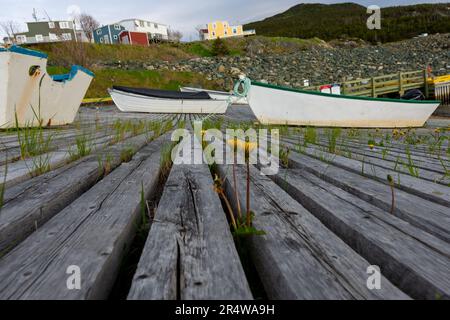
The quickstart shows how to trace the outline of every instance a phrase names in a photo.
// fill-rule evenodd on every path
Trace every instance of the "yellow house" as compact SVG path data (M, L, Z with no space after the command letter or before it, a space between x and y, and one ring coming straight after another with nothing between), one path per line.
M243 26L241 25L236 26L232 26L226 21L216 21L207 24L207 28L199 30L200 34L200 40L213 40L219 38L223 38L239 36L244 36L248 35L255 34L254 29L248 32L243 30Z

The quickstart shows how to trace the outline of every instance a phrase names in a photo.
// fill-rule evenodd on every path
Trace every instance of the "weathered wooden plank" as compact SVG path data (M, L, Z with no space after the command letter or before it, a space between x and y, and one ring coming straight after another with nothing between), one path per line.
M379 165L390 169L395 167L397 162L397 169L404 172L408 173L408 169L402 164L408 164L408 159L406 153L394 152L387 152L383 155L382 150L386 148L376 146L372 149L365 145L356 145L346 143L344 144L336 144L336 151L339 151L341 155L347 156L349 152L352 158L356 157L360 160L362 156L369 160L374 157L374 164L379 164ZM445 172L445 168L438 160L422 157L411 155L411 159L415 167L424 170L420 170L420 177L425 178L426 177L432 181L435 180L434 176L438 179L442 177ZM311 147L319 149L328 148L329 144L327 140L318 140L317 145L308 144ZM299 140L303 145L303 139L288 137L287 136L286 141L298 144ZM449 161L442 159L444 165Z
M361 162L363 161L368 168L373 165L374 166L400 173L415 176L412 175L405 159L395 160L397 159L381 159L381 154L379 159L374 152L363 153L354 149L342 149L336 146L336 152L334 153L349 159L357 160ZM422 179L447 186L450 182L450 178L445 176L444 170L442 166L440 168L442 172L435 172L440 169L429 163L423 163L419 165L414 161L411 169L418 173L418 176ZM309 145L307 148L316 150L316 155L327 153L328 149L327 146L313 145ZM287 139L285 141L291 144L293 140ZM430 167L436 171L427 169ZM351 152L350 157L347 152Z
M312 213L331 230L369 261L379 266L382 273L397 286L412 297L422 299L450 298L450 279L448 272L450 265L450 248L448 244L399 219L388 212L380 209L318 178L314 175L303 170L291 169L281 171L277 176L273 176L274 181Z
M371 263L365 260L328 229L315 217L266 176L262 176L259 171L251 167L251 209L255 214L254 225L257 229L265 231L266 235L251 237L249 241L251 256L269 298L274 299L409 299L406 295L390 283L386 278L382 279L381 290L369 290L366 284L368 276L366 272ZM237 168L238 188L242 207L245 203L245 174L242 168ZM234 199L230 181L231 167L219 166L222 175L227 177L227 191L229 199Z
M100 179L103 173L99 165L104 165L107 161L111 171L121 163L120 154L123 147L132 147L136 152L148 143L148 136L140 135L109 147L98 154L91 155L74 163L57 170L29 180L10 188L6 188L5 195L5 201L0 213L0 253L4 254L31 233L41 226L50 218L88 189ZM168 139L168 136L164 136L159 139ZM98 162L101 156L103 164Z
M234 244L226 217L219 199L213 190L213 181L207 165L174 165L167 182L155 216L150 232L127 299L135 300L140 299L163 300L174 299L190 300L221 299L233 300L244 299L253 299Z
M351 159L312 148L307 147L301 150L305 155L326 160L330 164L337 166L344 169L349 172L358 173L364 173L365 176L383 182L387 184L387 176L390 175L396 179L396 187L410 193L445 206L450 206L450 188L440 184L435 183L391 170L370 164L365 163L358 160ZM295 145L290 143L285 143L294 150L295 150ZM293 151L292 156L293 158L301 155Z
M146 200L156 188L159 179L161 146L166 139L160 138L147 146L138 153L131 162L122 165L56 215L42 227L0 260L0 299L106 299L113 285L122 258L133 238L141 212L141 204L142 191ZM68 276L65 271L72 265L79 266L81 273L81 290L68 290L66 283Z
M56 151L52 151L26 159L17 161L0 166L0 176L5 183L6 187L9 187L13 185L29 179L34 175L36 170L40 170L47 166L52 169L60 167L70 161L72 151L76 153L77 148L76 144L68 145L66 144L64 147L56 148ZM87 142L87 147L91 148L91 152L95 152L104 148L111 144L115 139L115 135L104 135ZM126 132L123 137L124 140L132 137L132 133Z
M370 203L387 211L391 211L391 190L389 186L377 181L346 170L332 164L321 161L308 156L292 152L290 156L290 167L308 171L329 182L353 194ZM450 210L445 206L424 199L399 189L395 188L395 206L394 215L432 234L437 237L446 241L450 241Z

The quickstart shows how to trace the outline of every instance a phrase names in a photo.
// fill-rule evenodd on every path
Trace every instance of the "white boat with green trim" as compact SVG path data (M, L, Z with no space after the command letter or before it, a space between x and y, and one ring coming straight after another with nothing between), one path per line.
M422 127L439 105L440 101L425 101L361 97L348 96L301 90L278 86L252 81L247 78L242 78L238 84L242 84L251 108L258 120L263 124L316 126L339 127L384 128L418 127Z
M44 126L69 124L74 121L83 98L94 76L92 72L80 66L73 66L69 74L52 76L47 74L47 55L37 51L27 49L17 46L12 46L8 48L0 48L0 128L16 127L16 121L20 127L40 125Z

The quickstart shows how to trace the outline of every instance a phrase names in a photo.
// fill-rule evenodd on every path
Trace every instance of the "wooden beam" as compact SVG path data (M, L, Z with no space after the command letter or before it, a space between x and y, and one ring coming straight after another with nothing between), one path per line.
M251 166L250 187L252 205L251 209L255 216L253 223L254 227L265 232L264 236L254 236L247 239L251 256L269 299L408 299L408 297L383 277L381 290L369 290L366 285L367 279L367 267L371 264L360 256L328 229L315 217L267 177ZM237 169L237 182L241 204L245 204L246 172L240 165ZM231 178L232 167L223 165L218 167L222 176L226 178L228 199L234 199Z
M406 293L417 299L434 299L439 298L450 299L450 279L448 275L448 268L450 264L450 248L447 242L438 239L390 214L388 210L382 210L347 192L303 170L290 169L281 171L274 179L281 187L304 206L329 228L365 258L381 268L381 273ZM364 184L354 187L365 188Z
M141 213L141 192L147 200L157 187L160 168L160 150L165 140L161 139L150 144L135 156L131 162L122 165L65 208L7 255L0 259L0 299L56 299L63 300L106 299L113 285L123 257L131 244ZM81 273L81 288L77 290L68 290L67 281L69 276L66 272L69 266L79 266Z

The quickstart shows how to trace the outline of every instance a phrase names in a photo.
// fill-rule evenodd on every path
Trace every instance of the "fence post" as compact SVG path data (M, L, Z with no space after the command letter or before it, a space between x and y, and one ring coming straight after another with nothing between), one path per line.
M402 81L402 72L399 72L399 92L400 96L403 96L404 93Z
M377 96L376 93L375 80L373 76L371 79L371 81L372 97L376 97Z
M428 72L426 68L424 71L424 86L425 96L428 100L429 96L429 92L428 79Z

